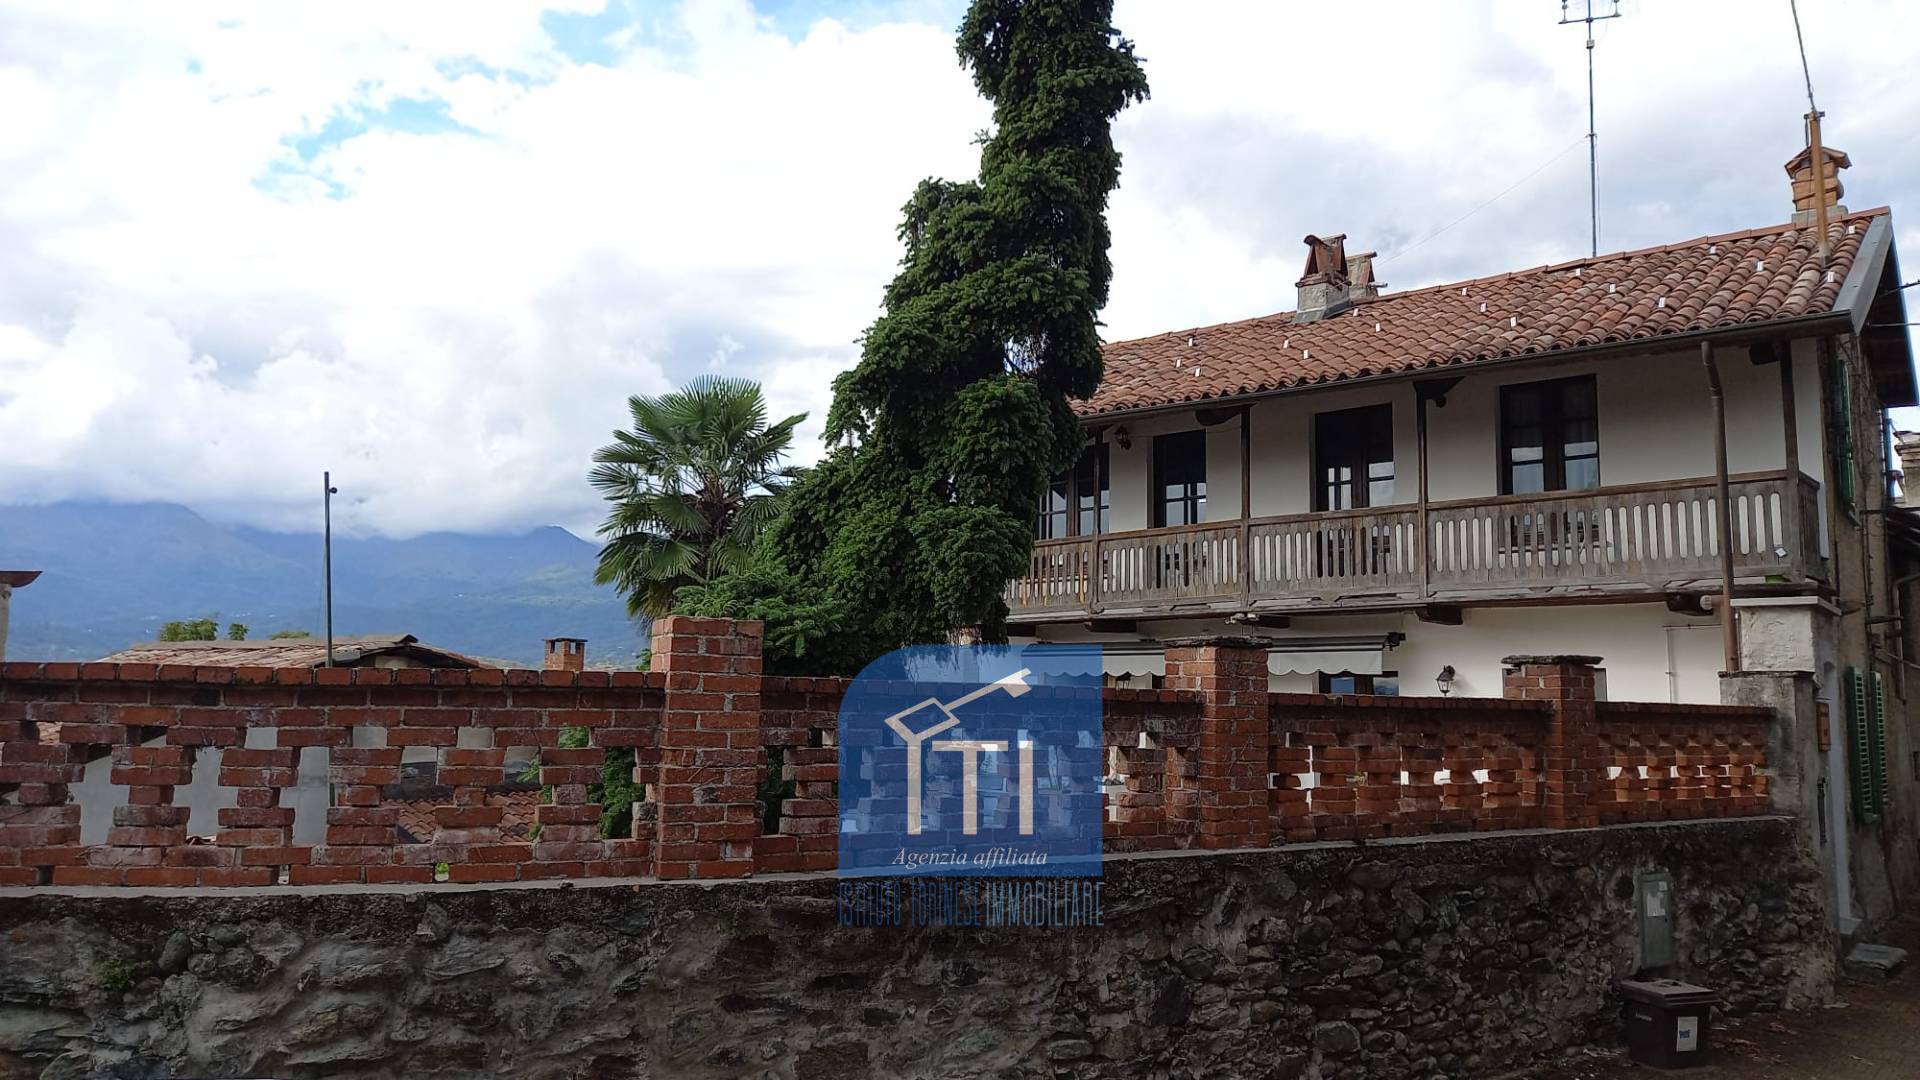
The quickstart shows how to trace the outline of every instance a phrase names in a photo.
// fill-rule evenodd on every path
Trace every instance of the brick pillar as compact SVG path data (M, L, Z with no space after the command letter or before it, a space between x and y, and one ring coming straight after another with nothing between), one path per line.
M312 866L293 866L289 871L292 884L356 883L368 879L368 867L391 867L398 844L398 808L382 805L382 786L399 783L404 747L337 747L330 750L329 779L334 788L335 804L326 810L325 844L312 851ZM413 876L418 879L420 869L426 870L425 879L431 880L431 867L413 868ZM385 879L388 873L378 873L373 876Z
M237 854L233 860L211 864L216 868L232 867L231 873L202 874L202 884L264 885L277 883L277 867L306 862L307 854L293 850L292 830L295 809L282 805L283 791L297 787L299 748L253 749L232 746L221 750L218 780L222 786L234 788L236 806L219 809L215 849Z
M756 792L767 767L761 733L762 623L755 621L670 616L652 623L652 669L664 675L665 691L659 733L659 765L651 800L658 806L654 849L654 876L664 879L746 877L754 871L754 841L761 828Z
M539 806L535 814L541 830L532 848L533 859L542 866L533 870L533 876L585 876L585 864L605 860L609 851L598 830L603 808L589 799L589 786L600 782L606 754L604 747L544 748L540 751L540 781L552 790L552 803Z
M1230 638L1172 644L1166 651L1168 687L1198 694L1201 702L1199 739L1193 756L1194 783L1198 791L1196 846L1209 849L1268 846L1271 834L1269 764L1270 731L1267 648L1255 639Z
M69 786L80 781L84 766L77 746L39 744L37 727L26 719L25 703L0 703L0 783L16 785L18 805L0 807L0 885L46 885L50 868L71 868L78 862L82 807L69 801Z
M1505 698L1545 702L1552 711L1541 755L1543 824L1549 828L1575 828L1600 824L1596 797L1605 766L1598 735L1596 700L1599 657L1580 655L1517 655L1503 658Z
M168 849L186 845L188 808L174 805L175 787L192 784L192 749L188 747L119 745L112 748L111 783L128 787L128 803L113 810L113 826L108 830L106 845L89 853L89 862L93 867L123 869L125 885L194 885L198 876L192 869L162 867ZM57 868L54 883L60 884L61 873Z

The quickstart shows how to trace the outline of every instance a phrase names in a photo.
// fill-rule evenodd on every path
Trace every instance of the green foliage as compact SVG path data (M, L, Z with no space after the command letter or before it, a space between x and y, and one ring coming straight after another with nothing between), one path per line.
M218 622L213 616L197 619L170 621L162 625L157 640L165 642L198 641L209 641L218 639Z
M245 641L251 628L245 624L235 622L228 625L226 636L228 640L237 641Z
M743 379L703 376L679 391L656 398L630 397L631 431L615 431L615 442L596 451L590 480L612 507L599 532L605 539L595 580L616 586L627 597L630 614L666 615L676 589L710 581L745 564L759 534L778 514L795 470L781 466L796 428L806 417L801 413L769 426L764 398L758 384Z
M634 783L632 776L635 763L635 753L632 747L614 747L607 749L601 772L601 781L588 787L588 799L602 807L599 829L601 836L607 838L623 838L631 835L633 803L644 800L644 788ZM559 747L570 749L588 747L591 741L590 729L585 727L562 728L559 738ZM539 764L537 759L527 763L518 778L525 784L539 781ZM541 788L541 803L550 805L554 794L550 785ZM538 839L539 827L536 823L530 834L533 839Z
M96 958L92 965L91 973L93 985L99 989L109 992L123 992L132 988L144 972L144 966L126 955L111 954Z
M269 635L269 640L304 639L310 639L313 635L309 631L297 629L282 629Z
M680 591L673 607L687 613L764 619L769 670L852 673L881 653L906 644L943 641L958 628L978 628L985 640L1005 639L1004 583L1025 570L1032 543L1031 518L1043 485L1072 462L1082 441L1068 398L1090 396L1102 375L1097 313L1106 301L1111 271L1104 211L1120 169L1109 126L1122 107L1147 95L1146 80L1129 43L1111 27L1111 0L974 0L960 29L957 52L994 108L995 130L984 140L978 181L923 181L904 209L902 267L884 294L884 313L866 332L858 365L838 378L827 430L837 448L795 486L784 515L768 530L750 565Z

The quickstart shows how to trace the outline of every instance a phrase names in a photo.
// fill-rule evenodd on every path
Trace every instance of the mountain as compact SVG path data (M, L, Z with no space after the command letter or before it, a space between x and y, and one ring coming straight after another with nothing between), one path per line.
M7 654L10 659L92 659L153 638L165 621L216 614L221 622L245 622L258 637L286 628L322 633L321 536L215 525L185 506L162 503L125 504L68 502L37 506L0 506L0 569L42 569L42 578L14 594ZM592 581L598 546L551 526L516 535L431 533L405 539L335 537L333 547L335 634L410 633L427 643L468 654L539 666L544 637L585 637L592 666L631 667L644 634L627 616L621 597Z

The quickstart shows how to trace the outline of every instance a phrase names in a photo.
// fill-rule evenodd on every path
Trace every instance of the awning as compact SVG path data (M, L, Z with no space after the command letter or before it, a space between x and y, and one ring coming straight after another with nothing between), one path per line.
M1275 639L1269 649L1269 671L1274 674L1352 673L1377 675L1385 672L1384 653L1402 640L1398 634L1378 634L1335 637L1304 637ZM1164 646L1157 642L1101 643L1103 670L1108 676L1165 676Z

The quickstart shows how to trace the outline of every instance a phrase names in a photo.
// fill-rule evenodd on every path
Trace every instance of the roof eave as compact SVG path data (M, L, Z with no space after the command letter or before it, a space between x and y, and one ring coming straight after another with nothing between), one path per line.
M1699 329L1655 337L1607 342L1508 357L1441 363L1374 374L1313 382L1246 392L1084 414L1078 416L1082 425L1095 425L1204 408L1214 408L1315 391L1420 379L1437 375L1570 361L1623 352L1669 352L1708 340L1721 344L1743 344L1757 341L1851 332L1854 324L1849 310L1836 310L1771 320Z

